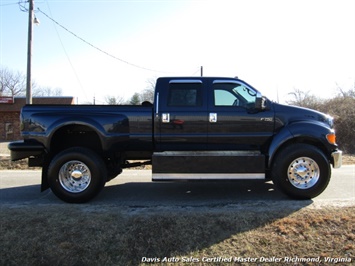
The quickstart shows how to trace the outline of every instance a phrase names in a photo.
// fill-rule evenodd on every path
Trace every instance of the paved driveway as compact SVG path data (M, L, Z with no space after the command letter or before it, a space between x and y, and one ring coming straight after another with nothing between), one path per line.
M115 179L109 182L98 196L88 204L92 206L114 205L115 206L148 208L149 207L169 207L173 206L186 208L195 206L218 207L238 206L242 208L254 208L258 206L272 208L280 208L280 206L290 208L298 208L304 205L318 207L334 205L350 205L355 206L355 165L346 165L339 169L334 169L331 181L328 187L321 195L314 199L306 201L298 201L292 200L274 189L272 182L256 181L210 182L151 182L151 170L126 170ZM45 204L67 204L56 198L50 190L40 193L41 171L20 171L2 170L0 174L0 204L10 205Z

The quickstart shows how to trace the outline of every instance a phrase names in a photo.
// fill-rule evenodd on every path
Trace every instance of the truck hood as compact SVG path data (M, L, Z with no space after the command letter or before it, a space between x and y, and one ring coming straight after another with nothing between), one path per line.
M291 123L295 122L308 120L312 121L316 121L325 125L330 128L333 128L333 119L331 116L315 110L296 106L286 105L275 103L274 102L274 106L275 116L276 120L284 125L287 123Z

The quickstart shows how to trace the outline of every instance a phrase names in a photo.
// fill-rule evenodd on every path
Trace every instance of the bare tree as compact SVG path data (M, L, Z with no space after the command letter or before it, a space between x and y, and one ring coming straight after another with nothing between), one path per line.
M0 95L14 96L18 95L22 95L25 93L26 89L26 76L21 73L18 71L16 72L12 71L5 67L1 67L0 70Z
M35 88L33 90L33 96L39 97L52 96L59 96L63 95L62 90L61 88L53 88L46 86L48 87L39 87L35 86Z
M26 93L26 76L20 72L12 71L5 67L0 67L0 95L7 96L24 96ZM61 96L62 94L62 88L41 87L37 85L35 81L32 81L32 96Z
M149 88L147 88L141 93L140 97L142 101L146 101L152 103L154 102L154 87L153 89Z
M141 94L141 100L143 101L147 101L153 103L154 101L154 94L156 82L156 81L157 80L152 78L147 80L147 86L143 91Z
M321 104L321 100L316 97L317 96L311 95L309 91L305 91L307 92L295 88L293 92L287 93L293 98L291 99L286 101L287 104L299 106L308 108L317 109L318 109L320 104Z
M105 100L106 104L113 105L120 105L124 104L139 105L143 102L148 102L153 103L154 101L154 94L156 81L152 78L147 80L147 86L142 92L138 93L138 92L134 93L128 102L125 101L124 98L120 97L121 96L116 97L110 95L105 97Z
M347 97L354 98L355 100L355 82L354 80L353 88L351 88L347 91L342 88L337 84L335 85L337 85L337 89L339 92L339 93L341 96L346 98Z
M105 99L105 103L109 105L120 105L125 104L124 98L119 96L116 97L112 96L106 96Z
M297 89L289 94L294 97L286 103L310 108L329 114L334 117L335 128L337 135L337 142L341 149L346 153L355 154L355 138L353 137L355 133L355 87L347 91L342 88L338 86L338 94L334 98L330 99L317 99L314 95L310 95L309 92L304 92Z

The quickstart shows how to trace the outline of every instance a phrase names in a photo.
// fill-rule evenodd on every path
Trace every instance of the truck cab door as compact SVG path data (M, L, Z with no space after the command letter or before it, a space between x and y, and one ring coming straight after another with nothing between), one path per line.
M155 120L155 127L154 134L156 146L156 150L161 151L177 151L200 150L207 149L207 132L208 128L207 103L207 94L203 89L203 81L196 79L189 79L185 80L177 79L163 79L159 81L160 88L165 88L156 93Z
M270 108L260 109L256 109L259 93L250 86L239 80L214 80L211 88L209 92L209 110L208 137L209 149L214 150L262 150L264 145L271 139L274 131L274 112Z

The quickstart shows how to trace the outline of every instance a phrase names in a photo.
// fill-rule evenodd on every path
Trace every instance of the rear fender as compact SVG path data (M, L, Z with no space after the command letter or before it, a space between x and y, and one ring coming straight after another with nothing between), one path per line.
M62 119L61 119L52 124L48 127L47 132L49 132L47 139L46 147L48 147L50 151L50 144L54 135L55 135L58 130L66 126L75 125L80 125L85 126L91 129L97 133L100 137L101 141L104 135L104 129L101 124L89 118L81 117L67 117Z
M47 141L46 146L50 151L50 144L52 143L52 139L55 135L58 130L66 126L75 125L79 125L84 126L89 128L96 133L100 140L100 145L104 151L111 149L113 144L112 141L118 141L116 140L124 141L129 140L129 124L127 116L121 114L111 115L105 115L93 114L92 117L85 117L81 116L73 117L66 117L57 121L49 126L47 130L49 134L46 140Z

